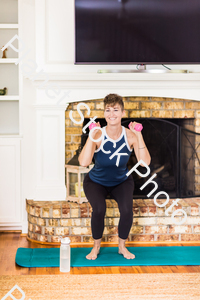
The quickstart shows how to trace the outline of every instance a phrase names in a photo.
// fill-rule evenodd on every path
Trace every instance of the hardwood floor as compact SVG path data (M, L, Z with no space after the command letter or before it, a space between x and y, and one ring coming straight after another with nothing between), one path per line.
M34 243L27 241L26 237L20 235L20 233L0 233L0 275L33 275L37 274L37 275L66 274L60 272L58 267L56 268L24 268L19 266L15 264L15 257L17 249L20 247L41 248L46 247L53 247ZM102 274L143 273L191 273L200 272L200 266L134 266L130 267L71 267L70 274ZM200 245L194 243L190 246ZM161 246L161 244L157 245L156 242L154 246ZM168 246L173 245L169 243ZM144 247L144 244L140 245ZM181 242L179 245L182 246Z

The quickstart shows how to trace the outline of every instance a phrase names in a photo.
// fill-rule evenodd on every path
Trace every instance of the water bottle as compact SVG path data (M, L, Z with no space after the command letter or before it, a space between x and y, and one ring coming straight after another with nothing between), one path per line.
M61 239L60 254L60 272L70 272L70 260L71 256L70 245L70 239L67 237Z

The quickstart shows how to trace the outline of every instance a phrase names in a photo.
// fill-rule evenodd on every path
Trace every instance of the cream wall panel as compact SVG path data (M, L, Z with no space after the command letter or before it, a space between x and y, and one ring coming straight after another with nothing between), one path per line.
M20 140L14 139L1 138L0 141L0 224L5 226L6 224L10 225L10 223L21 222L21 214L20 191Z
M73 49L73 39L74 41L73 32L73 26L74 28L73 21L73 11L71 10L73 1L57 0L55 6L55 0L46 0L45 5L46 3L46 22L45 27L46 37L45 42L46 40L46 63L69 63L72 58L71 56Z
M36 41L36 59L37 63L41 68L48 69L48 65L53 65L54 68L58 63L58 68L62 68L61 64L70 65L74 63L74 0L56 0L58 1L50 0L35 0L35 5Z
M66 196L65 175L65 112L63 109L59 109L55 106L35 106L36 112L37 127L36 130L36 155L37 159L36 166L36 196L34 200L65 200Z

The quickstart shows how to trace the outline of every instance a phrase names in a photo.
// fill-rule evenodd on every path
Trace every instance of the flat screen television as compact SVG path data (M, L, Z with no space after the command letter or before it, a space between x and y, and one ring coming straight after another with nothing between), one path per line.
M75 0L75 63L78 64L174 64L200 64L200 0Z

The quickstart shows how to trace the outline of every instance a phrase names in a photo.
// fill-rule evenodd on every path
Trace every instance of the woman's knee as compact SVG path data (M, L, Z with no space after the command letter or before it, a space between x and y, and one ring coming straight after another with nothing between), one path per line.
M106 206L97 206L93 207L93 213L92 211L93 215L93 216L98 217L104 217L106 212Z
M129 207L126 206L120 209L120 216L124 217L125 218L132 218L133 216L133 209Z

